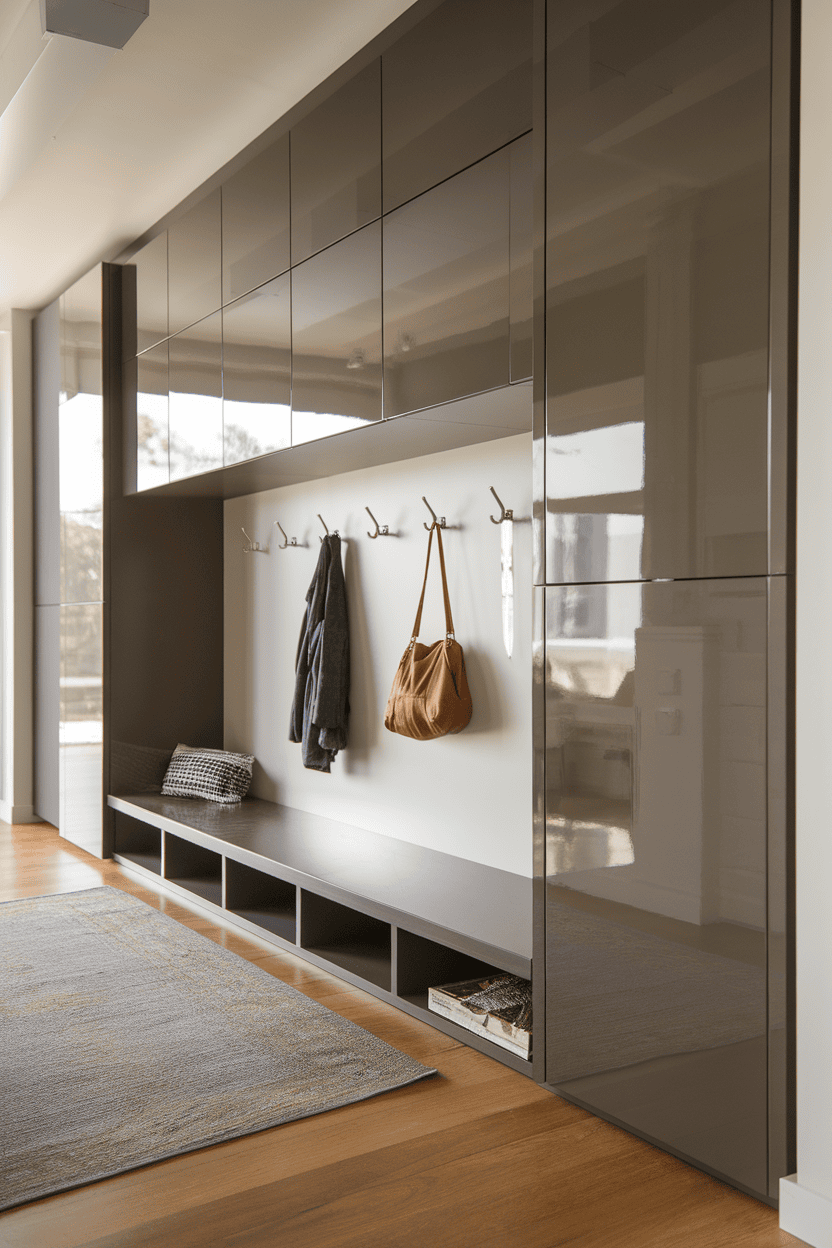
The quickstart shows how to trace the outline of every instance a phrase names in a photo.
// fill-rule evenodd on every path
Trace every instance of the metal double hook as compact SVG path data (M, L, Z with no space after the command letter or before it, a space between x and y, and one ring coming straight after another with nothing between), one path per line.
M321 522L325 531L326 535L339 536L340 535L337 529L331 535L327 526L320 513L316 513L318 518ZM323 537L319 537L319 540L322 544L323 540Z
M241 525L241 530L246 538L248 545L243 547L243 553L269 553L268 548L260 546L259 542L254 542L247 533L245 529Z
M424 502L432 517L432 524L428 524L424 521L424 528L430 532L433 527L437 527L443 530L447 528L446 518L437 516L428 502L425 496L422 496L422 501Z
M389 533L389 525L379 526L378 522L369 508L365 506L365 509L369 515L375 526L375 532L367 531L367 535L372 539L374 539L381 535L394 535Z
M294 536L289 540L286 533L278 521L275 521L273 527L278 527L284 539L282 543L278 545L278 549L285 549L289 546L295 547L297 548L299 544Z
M501 512L499 517L490 516L491 522L498 525L506 520L513 521L513 509L506 509L496 492L493 486L490 489L500 508Z

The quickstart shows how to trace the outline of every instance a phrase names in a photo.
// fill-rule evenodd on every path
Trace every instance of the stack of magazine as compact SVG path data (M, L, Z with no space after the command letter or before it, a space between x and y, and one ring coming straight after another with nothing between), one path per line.
M531 982L509 973L501 973L488 977L429 988L428 999L429 1009L469 1030L522 1057L529 1058L531 1053L532 1021Z

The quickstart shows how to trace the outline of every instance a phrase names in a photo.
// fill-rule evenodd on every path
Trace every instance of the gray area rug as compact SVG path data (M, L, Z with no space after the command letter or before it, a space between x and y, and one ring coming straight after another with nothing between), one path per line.
M0 1210L161 1159L355 1102L416 1081L436 1073L253 965L117 889L102 887L85 891L0 904Z

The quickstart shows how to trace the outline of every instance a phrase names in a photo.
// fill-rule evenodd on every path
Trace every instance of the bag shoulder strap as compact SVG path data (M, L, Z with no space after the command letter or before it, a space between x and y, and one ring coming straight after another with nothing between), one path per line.
M410 644L414 643L419 634L429 569L434 529L436 531L440 562L444 601L446 628L446 638L454 638L454 629L448 590L441 532L437 525L433 524L430 528L425 572L422 589Z

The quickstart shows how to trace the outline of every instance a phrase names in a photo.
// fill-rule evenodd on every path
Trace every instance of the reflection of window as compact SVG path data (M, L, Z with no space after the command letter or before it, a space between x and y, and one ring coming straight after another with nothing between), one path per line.
M559 458L549 461L552 467L547 487L550 498L580 498L638 491L644 487L644 422L637 421L549 437L549 453Z
M60 508L62 512L97 511L103 506L103 408L101 395L80 392L59 406L59 486Z
M226 465L248 460L274 450L281 449L289 444L290 414L291 410L288 404L236 401L225 399L224 404L224 456Z

